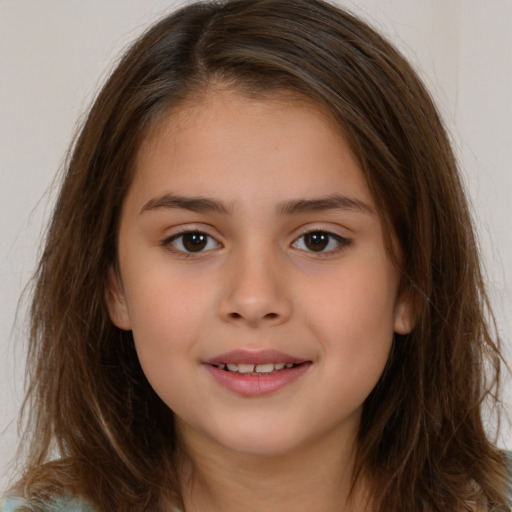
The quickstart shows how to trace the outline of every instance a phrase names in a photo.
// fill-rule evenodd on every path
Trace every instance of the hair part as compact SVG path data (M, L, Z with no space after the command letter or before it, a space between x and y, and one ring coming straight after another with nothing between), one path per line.
M365 475L373 481L372 502L378 511L470 510L473 502L498 510L506 510L506 458L487 438L479 410L484 400L496 398L501 356L483 282L468 206L448 138L434 104L412 68L392 46L357 17L319 0L235 0L192 4L167 17L149 29L124 56L98 96L74 144L35 278L28 363L29 384L25 407L29 410L27 434L31 441L24 486L26 495L43 500L58 490L84 496L101 510L158 510L164 490L180 506L180 490L175 463L179 446L175 438L172 414L151 389L138 363L131 333L119 330L111 323L104 299L109 272L117 265L117 235L122 204L133 177L134 163L141 141L162 118L222 84L254 98L284 92L308 99L329 114L339 125L359 161L383 219L387 235L395 234L403 251L401 291L410 295L417 324L409 335L396 335L386 370L364 405L355 477ZM51 461L56 449L60 459Z

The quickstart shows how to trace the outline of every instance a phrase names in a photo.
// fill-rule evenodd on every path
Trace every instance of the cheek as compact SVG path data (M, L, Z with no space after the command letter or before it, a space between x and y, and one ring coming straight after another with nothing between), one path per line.
M170 265L164 261L163 263L157 260L133 276L128 276L126 290L130 320L132 321L134 333L139 330L145 332L147 331L166 336L173 332L182 336L196 327L206 311L211 311L211 307L206 306L211 302L212 288L204 278L182 272L181 267L169 269Z
M351 286L347 283L342 293L331 292L326 298L327 307L316 311L317 316L321 319L321 323L312 322L310 326L322 346L323 358L321 362L329 383L329 396L320 399L318 405L319 410L332 410L332 403L336 404L339 419L352 412L360 411L363 404L378 382L386 366L393 340L392 315L392 305L379 294L369 293L361 294L360 288L355 295Z
M317 317L320 324L331 332L358 338L362 341L366 338L365 334L372 332L392 333L393 329L395 300L397 287L393 280L378 272L373 272L367 266L364 272L352 272L348 271L339 276L328 276L313 287L309 287L310 292L301 296L309 296L309 318L313 323Z
M146 274L144 282L135 283L134 292L127 290L129 314L136 348L141 364L149 379L153 373L158 372L164 374L174 365L179 366L180 357L193 351L194 345L200 337L201 326L205 324L205 316L213 308L205 306L209 301L206 291L199 293L194 283L162 278L152 280L150 275Z
M363 376L371 382L377 381L386 363L393 339L394 311L396 284L392 273L374 271L364 264L365 272L357 272L355 268L334 279L328 280L316 287L314 293L310 295L308 311L306 318L309 328L321 343L326 362L342 375L354 377L353 383L362 382L359 377Z
M177 407L182 411L193 405L186 402L182 404L182 397L191 396L187 393L194 384L187 374L191 369L184 363L194 359L194 344L198 337L198 325L202 325L197 309L197 303L188 301L185 295L175 288L165 286L152 286L149 293L139 293L130 304L133 335L138 358L145 376L154 390L171 409Z

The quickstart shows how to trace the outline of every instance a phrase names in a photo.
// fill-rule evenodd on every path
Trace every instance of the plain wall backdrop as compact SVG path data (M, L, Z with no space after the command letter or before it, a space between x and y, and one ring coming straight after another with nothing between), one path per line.
M53 197L51 185L78 124L122 49L152 22L185 2L149 0L0 0L0 376L0 490L6 487L13 470L9 465L17 445L16 421L23 394L25 325L23 305L15 321L18 300L34 269L44 224L50 214ZM349 7L390 38L418 69L437 102L452 136L476 217L489 288L509 362L512 351L512 16L512 0L337 0L339 4ZM512 431L505 420L500 444L512 447ZM510 411L510 381L502 396Z

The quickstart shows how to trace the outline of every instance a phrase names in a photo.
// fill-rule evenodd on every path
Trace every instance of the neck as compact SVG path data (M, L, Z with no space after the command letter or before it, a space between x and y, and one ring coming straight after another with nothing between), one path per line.
M183 491L185 512L241 512L291 512L317 510L325 512L365 511L363 485L352 486L356 441L335 443L328 437L315 442L314 446L303 446L286 455L268 456L234 453L217 446L204 446L204 440L198 447L189 436L186 448L186 461L183 465Z

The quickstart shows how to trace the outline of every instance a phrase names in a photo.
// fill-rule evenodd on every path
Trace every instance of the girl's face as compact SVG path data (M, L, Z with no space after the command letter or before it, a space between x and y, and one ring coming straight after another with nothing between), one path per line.
M140 363L154 390L175 413L177 425L184 439L201 447L213 446L241 453L265 455L285 454L327 439L352 443L357 435L363 403L377 382L385 366L395 331L403 333L410 329L409 309L398 293L399 271L390 261L385 248L380 218L359 166L340 130L322 113L307 103L276 95L263 100L250 99L233 91L210 92L199 104L185 106L165 119L145 140L138 153L135 178L124 203L119 234L120 279L113 273L107 294L111 318L118 327L132 330Z

